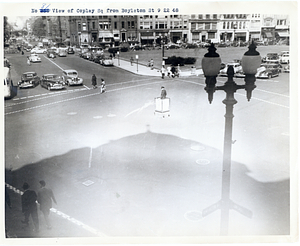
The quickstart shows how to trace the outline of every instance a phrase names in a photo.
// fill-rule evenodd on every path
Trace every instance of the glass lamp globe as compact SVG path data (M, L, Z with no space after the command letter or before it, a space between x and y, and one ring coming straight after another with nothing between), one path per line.
M219 55L215 52L216 50L213 43L212 42L210 46L208 49L209 53L205 54L202 60L202 69L205 76L217 76L220 70L221 66L221 59Z
M261 63L261 57L259 53L259 52L256 51L256 46L254 43L254 41L253 40L249 47L249 50L243 55L242 60L242 64L243 72L246 74L256 74L258 68L260 67Z

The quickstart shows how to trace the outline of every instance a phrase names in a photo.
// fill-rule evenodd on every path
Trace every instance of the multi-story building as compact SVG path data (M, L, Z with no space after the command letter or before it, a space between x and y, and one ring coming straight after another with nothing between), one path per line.
M215 43L226 41L239 41L260 40L264 39L267 41L289 37L289 16L277 15L245 14L192 14L190 15L157 15L115 16L76 16L64 17L69 19L69 26L58 28L51 28L63 31L66 37L70 37L71 44L79 45L85 43L90 45L113 46L117 46L125 42L130 44L139 43L143 45L150 45L161 44L162 41L176 43L178 40L189 43L198 41L203 42L209 40ZM61 27L65 21L60 18ZM64 30L68 27L68 31Z
M138 31L139 37L138 39L143 46L147 44L151 45L156 44L161 44L162 41L167 42L172 42L176 43L179 40L186 42L188 39L188 30L189 15L143 15L138 17Z
M189 39L188 37L189 42L198 42L196 41L204 42L208 40L210 40L215 43L219 41L218 34L218 30L219 16L216 14L192 14L190 17L189 24L190 22L189 31L190 29L189 35Z

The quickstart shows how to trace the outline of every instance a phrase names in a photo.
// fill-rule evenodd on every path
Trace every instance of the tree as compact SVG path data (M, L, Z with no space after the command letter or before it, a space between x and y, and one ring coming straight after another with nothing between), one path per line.
M8 19L5 15L4 17L4 36L3 34L4 40L4 44L10 39L11 33L11 28L12 28L10 24L9 24L7 20Z
M38 37L45 36L46 36L46 25L45 25L43 20L42 17L37 17L39 18L35 19L32 26L33 34Z

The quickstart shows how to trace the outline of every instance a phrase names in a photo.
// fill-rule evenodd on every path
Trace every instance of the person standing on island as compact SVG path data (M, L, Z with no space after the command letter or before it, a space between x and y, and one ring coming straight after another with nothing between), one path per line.
M42 212L44 216L46 223L47 229L51 229L52 227L49 220L50 210L52 207L52 199L54 203L57 204L57 203L52 190L48 188L44 187L46 186L46 182L43 180L39 181L39 182L41 186L40 190L38 191L37 200L40 205L40 209Z
M161 99L165 99L167 95L167 93L163 85L161 88Z
M27 225L29 225L29 216L31 215L35 229L36 232L40 231L39 230L39 222L37 210L37 202L36 204L37 199L37 195L35 191L31 190L29 190L29 186L28 183L24 183L22 188L24 189L24 193L23 193L21 198L22 206L22 213L24 214L25 218L25 220L21 222Z

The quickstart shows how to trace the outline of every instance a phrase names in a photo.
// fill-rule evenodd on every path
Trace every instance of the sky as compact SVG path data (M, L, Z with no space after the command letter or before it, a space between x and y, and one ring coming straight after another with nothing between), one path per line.
M21 16L8 16L8 23L14 25L15 22L16 24L16 26L14 26L14 29L19 30L25 27L25 21L31 17Z

